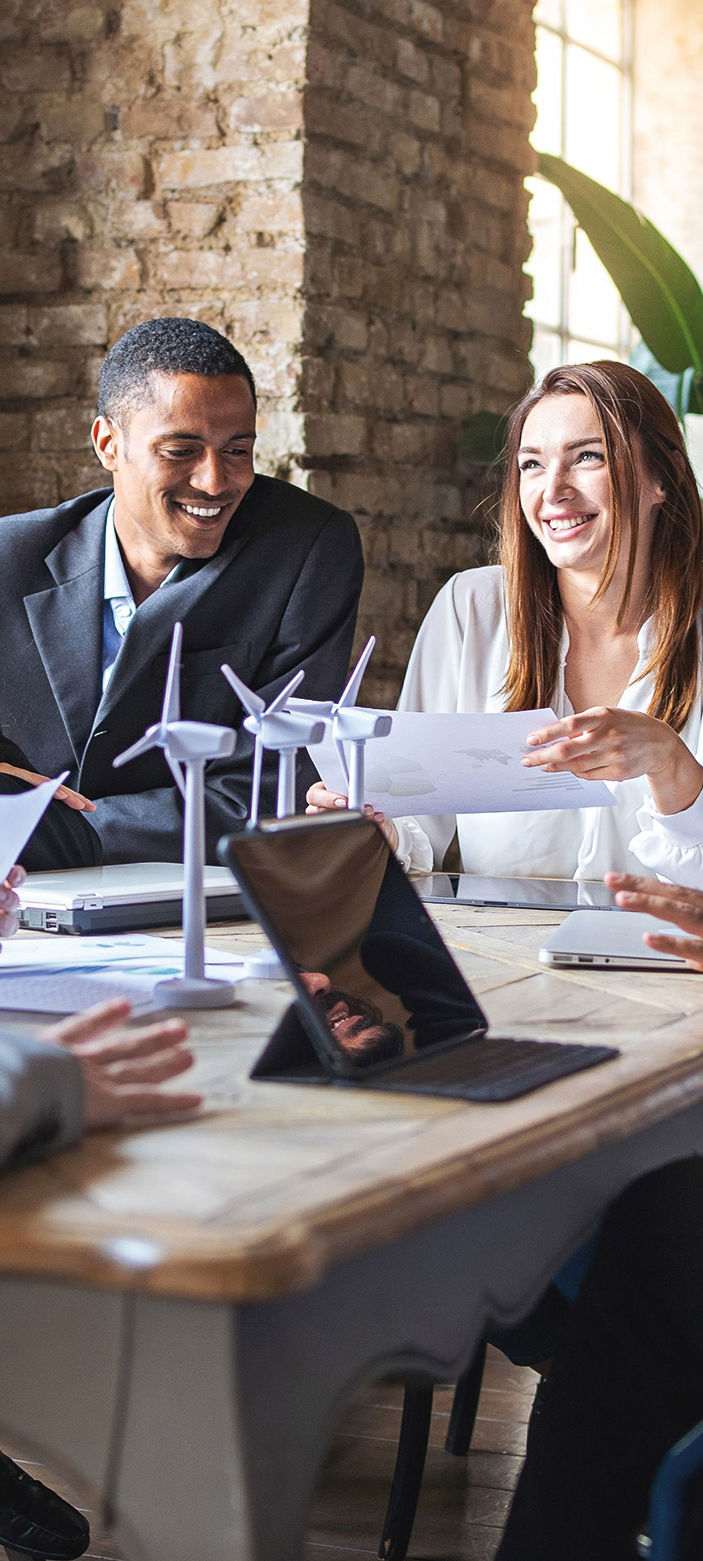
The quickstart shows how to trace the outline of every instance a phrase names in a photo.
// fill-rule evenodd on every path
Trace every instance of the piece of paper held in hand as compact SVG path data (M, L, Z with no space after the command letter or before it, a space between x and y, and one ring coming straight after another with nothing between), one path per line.
M57 778L48 780L26 791L14 795L0 796L0 883L5 879L10 869L16 862L22 850L52 799L53 795L66 778L68 770Z
M612 806L615 800L605 782L581 780L567 772L551 774L521 765L523 753L539 751L526 746L527 734L558 719L550 709L504 713L476 714L394 712L390 736L368 742L365 751L365 800L387 816L502 812ZM331 789L345 794L347 788L332 738L328 730L322 743L307 751L324 782Z

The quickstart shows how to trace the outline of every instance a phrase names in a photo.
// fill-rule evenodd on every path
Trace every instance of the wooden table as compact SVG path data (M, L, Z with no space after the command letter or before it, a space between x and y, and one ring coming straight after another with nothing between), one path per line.
M248 983L239 1008L193 1019L198 1076L212 1106L197 1121L124 1135L93 1136L84 1146L4 1180L0 1189L0 1413L5 1429L90 1481L117 1520L125 1553L142 1561L290 1561L300 1556L307 1504L321 1457L345 1398L363 1381L390 1371L422 1370L450 1380L467 1364L487 1317L510 1325L534 1302L551 1272L593 1228L605 1203L621 1186L651 1166L703 1148L703 977L680 973L548 972L537 965L536 948L555 915L451 908L437 913L445 934L496 1027L507 1033L616 1041L622 1058L506 1105L490 1106L248 1082L247 1071L288 994L284 983ZM256 928L211 932L220 947L260 945Z

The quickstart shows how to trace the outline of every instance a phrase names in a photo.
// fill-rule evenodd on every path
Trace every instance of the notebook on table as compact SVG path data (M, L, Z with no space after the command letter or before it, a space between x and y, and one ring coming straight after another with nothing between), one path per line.
M573 912L546 939L539 951L540 962L553 967L594 967L635 968L645 970L685 970L689 968L680 956L655 951L642 942L643 932L657 932L675 935L677 929L652 916L624 911L617 915L591 910Z
M612 1047L491 1036L484 1013L376 823L358 814L268 821L220 842L219 857L235 873L250 912L267 933L297 994L251 1073L251 1078L343 1085L488 1102L509 1100L560 1077L599 1064L618 1054Z
M182 914L183 870L182 864L146 862L29 874L17 891L21 905L21 925L32 930L79 934L114 932L179 924ZM207 920L241 919L248 915L239 890L225 867L205 867L205 898Z

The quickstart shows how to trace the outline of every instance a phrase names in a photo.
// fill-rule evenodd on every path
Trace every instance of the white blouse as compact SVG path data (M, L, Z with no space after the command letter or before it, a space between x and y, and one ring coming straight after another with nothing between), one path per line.
M598 879L609 869L642 873L642 869L683 885L703 887L703 793L683 813L658 815L641 778L608 783L616 798L616 807L396 819L400 859L410 871L426 873L440 867L456 828L463 870L473 874ZM509 662L509 643L501 568L488 566L455 574L439 592L421 627L411 655L399 703L400 709L439 712L487 712L504 710L503 686ZM638 680L650 654L651 620L638 633L638 664L618 707L646 713L653 695L652 675ZM703 712L700 693L680 737L703 764ZM559 718L575 713L564 690L564 668L570 643L564 627L557 686L551 704Z

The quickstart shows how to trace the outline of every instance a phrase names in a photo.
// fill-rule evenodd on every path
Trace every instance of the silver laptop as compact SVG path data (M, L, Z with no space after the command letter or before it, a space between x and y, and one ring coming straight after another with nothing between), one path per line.
M29 874L18 891L21 903L21 925L32 930L79 934L112 932L179 924L182 913L183 868L181 864L147 862ZM206 913L208 921L242 919L248 915L240 892L229 871L222 867L208 866L205 870Z
M688 968L682 958L654 950L642 942L644 932L663 932L669 935L676 934L676 929L652 916L622 911L615 913L592 909L572 912L547 938L538 953L541 963L554 967L596 967L635 968L645 970L684 970Z

